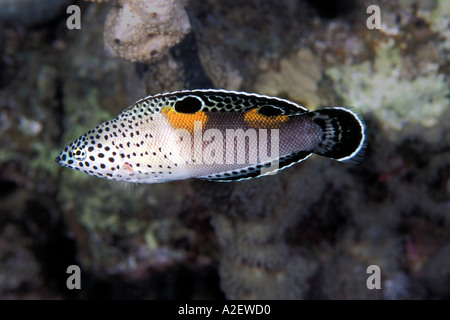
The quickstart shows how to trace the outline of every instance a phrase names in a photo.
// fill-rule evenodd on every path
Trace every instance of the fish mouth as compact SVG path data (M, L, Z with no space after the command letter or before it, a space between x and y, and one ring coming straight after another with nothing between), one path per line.
M60 157L61 156L59 156L55 158L55 162L59 164L60 165L62 165L62 161Z

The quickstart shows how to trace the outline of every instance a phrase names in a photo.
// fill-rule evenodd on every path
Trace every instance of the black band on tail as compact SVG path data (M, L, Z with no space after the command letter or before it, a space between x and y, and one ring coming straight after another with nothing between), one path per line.
M365 137L364 130L364 125L360 118L353 112L347 109L339 107L334 107L332 108L326 108L315 111L313 111L313 121L322 128L323 132L324 132L322 141L314 152L314 153L340 161L344 161L349 160L356 156L364 146Z

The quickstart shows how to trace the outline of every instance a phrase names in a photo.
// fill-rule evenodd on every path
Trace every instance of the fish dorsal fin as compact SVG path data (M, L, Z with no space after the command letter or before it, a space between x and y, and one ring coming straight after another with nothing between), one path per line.
M258 113L266 116L291 115L301 114L310 111L305 108L288 100L258 94L225 90L205 89L187 90L149 96L136 102L136 104L129 108L138 107L140 112L157 113L161 112L164 107L172 109L180 113L192 114L198 111L207 112L245 112L257 108Z
M302 151L278 158L278 166L274 170L270 170L272 164L271 162L267 162L263 164L259 164L239 169L227 171L215 174L199 177L198 179L210 181L221 182L227 182L247 180L252 178L259 177L274 173L278 171L289 167L294 164L302 161L307 159L312 153L305 151ZM264 168L269 170L263 170Z

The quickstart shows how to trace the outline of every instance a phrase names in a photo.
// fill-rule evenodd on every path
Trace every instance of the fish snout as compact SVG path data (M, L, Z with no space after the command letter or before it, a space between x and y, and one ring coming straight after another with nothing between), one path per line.
M55 158L55 162L59 164L60 166L62 161L60 157L60 156L58 156Z

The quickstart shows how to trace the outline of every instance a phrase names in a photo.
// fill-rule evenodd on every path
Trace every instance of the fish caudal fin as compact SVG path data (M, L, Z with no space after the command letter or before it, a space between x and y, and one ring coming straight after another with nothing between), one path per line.
M364 146L365 136L365 127L361 119L353 112L347 109L339 107L332 107L328 108L325 108L311 112L313 121L321 127L324 133L322 142L319 145L313 152L320 155L340 161L344 161L352 159L355 160L355 158Z

